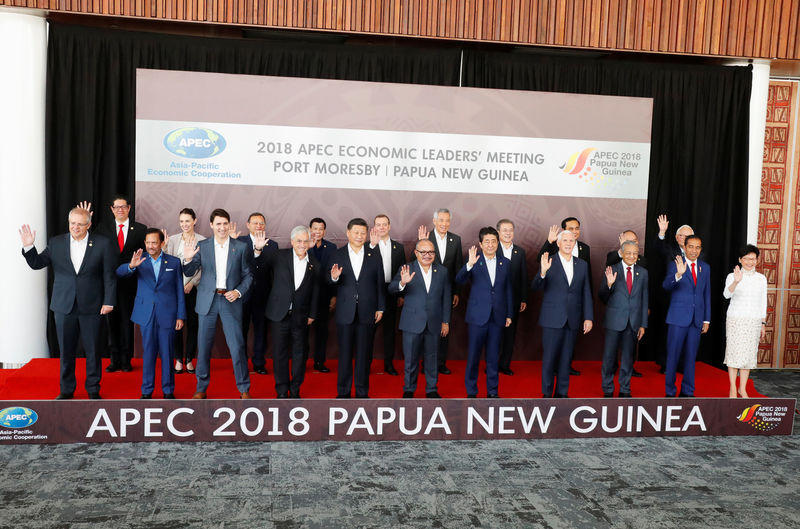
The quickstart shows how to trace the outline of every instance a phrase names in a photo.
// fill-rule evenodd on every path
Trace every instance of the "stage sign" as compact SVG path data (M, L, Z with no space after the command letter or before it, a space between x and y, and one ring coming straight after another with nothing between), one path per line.
M548 439L676 436L791 435L796 399L709 399L418 399L412 400L384 399L232 400L206 400L10 401L0 402L0 444L201 441L321 441Z

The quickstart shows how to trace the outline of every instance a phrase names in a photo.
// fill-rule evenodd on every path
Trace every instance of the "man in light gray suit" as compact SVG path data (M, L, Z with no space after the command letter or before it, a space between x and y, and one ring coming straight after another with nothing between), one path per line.
M233 363L237 387L243 399L249 398L250 383L245 346L241 330L242 322L242 297L249 289L253 281L251 269L252 251L248 245L229 236L230 226L230 216L224 209L215 209L209 216L214 237L200 241L199 246L193 243L187 244L184 250L184 271L187 276L193 276L199 268L204 268L197 288L196 311L199 317L198 346L198 363L196 367L197 387L192 399L204 399L210 380L210 354L215 335L217 317L221 319L224 333Z
M641 339L648 324L648 274L646 269L637 264L639 245L632 241L625 241L621 247L622 261L605 269L605 279L598 293L601 300L607 304L604 325L606 334L602 365L602 386L604 397L614 397L614 376L616 369L617 350L621 349L621 358L619 380L619 397L631 397L630 383L636 342Z

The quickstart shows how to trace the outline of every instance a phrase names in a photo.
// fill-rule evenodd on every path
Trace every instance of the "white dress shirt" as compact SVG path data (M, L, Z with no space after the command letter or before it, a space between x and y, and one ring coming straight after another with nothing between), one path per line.
M379 240L378 247L382 258L385 281L387 283L391 282L392 279L391 274L391 239L387 237L385 240Z
M507 248L501 243L500 247L501 247L504 258L505 257L510 260L511 260L514 246L513 243Z
M579 246L577 240L574 245L572 251L572 256L575 257L579 257Z
M445 257L446 253L447 239L447 232L445 235L440 237L438 231L434 231L436 243L437 245L442 262L444 262Z
M348 251L353 272L357 281L359 278L361 269L363 264L365 251L364 247L362 246L359 252L356 252L350 244L348 244Z
M497 260L496 255L491 259L484 257L492 286L494 286L496 274Z
M216 289L227 289L227 264L230 241L230 237L226 237L225 242L221 244L214 238L215 261L216 271Z
M294 289L297 290L301 285L305 275L307 269L308 259L308 255L306 254L303 259L300 259L294 251L292 252L293 258L294 282Z
M727 316L735 318L759 318L764 322L767 314L767 281L764 275L753 270L749 271L742 269L742 279L732 294L729 289L734 280L734 275L731 273L727 276L723 292L723 296L731 301L727 311Z
M575 259L574 255L568 262L563 255L559 251L558 255L560 259L569 285L571 285L573 279L574 271L574 263L572 259Z
M82 240L75 240L70 234L70 257L76 274L78 273L82 264L87 248L89 237L87 233Z

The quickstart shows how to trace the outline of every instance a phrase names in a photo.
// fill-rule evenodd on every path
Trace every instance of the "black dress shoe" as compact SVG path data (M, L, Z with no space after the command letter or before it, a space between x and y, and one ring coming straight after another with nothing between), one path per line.
M105 369L106 373L111 373L116 372L121 370L121 366L117 364L113 363L110 363Z
M267 373L267 371L264 366L254 366L254 372L257 374L262 375L266 375Z
M632 397L631 393L627 392L620 392L618 396L620 397L618 398L630 398Z
M404 391L403 394L402 398L413 398L414 394L415 393L408 391Z
M322 373L329 373L330 369L325 366L324 363L319 362L315 362L314 365L314 370L318 371Z
M634 369L633 368L631 375L633 377L639 378L643 377L643 375L642 373L637 371Z
M191 369L187 368L186 371L189 374L195 374L195 369Z
M384 371L385 373L390 375L397 376L398 374L397 370L395 369L393 365L390 364L385 366Z
M101 400L101 396L100 396L99 392L92 392L88 393L89 400Z
M513 374L514 374L512 370L508 368L503 368L499 369L500 374L501 373L508 376L513 376Z
M348 394L340 394L335 397L338 399L350 399L352 395Z
M468 394L467 397L469 399L473 399L477 398L477 395L472 394Z
M486 398L491 398L496 399L500 397L496 394L490 394L486 396L488 397Z
M553 397L554 398L568 398L568 396L566 395L559 394L555 393Z
M142 394L140 398L142 400L147 400L152 398L152 394L151 393L149 394Z
M613 393L604 393L603 396L605 398L613 398Z
M165 399L169 399L174 400L175 398L175 397L174 393L165 393L163 397Z
M126 363L121 365L120 370L123 372L132 372L132 366L130 363Z
M295 399L299 399L301 398L300 395L299 390L297 391L290 391L289 396L289 398Z
M433 392L426 393L426 398L441 398L440 394L437 394L439 393L435 391Z
M186 371L183 369L179 369L173 368L173 373L176 374L182 374Z
M661 366L659 370L660 375L661 374L665 374L666 370L665 366Z
M280 393L277 395L277 399L285 399L289 398L287 393L283 392L285 393Z
M575 369L570 366L569 371L570 376L580 376L581 372Z
M680 398L694 398L694 396L693 395L689 395L682 392L677 396Z
M68 400L73 398L73 393L61 393L54 399L57 400Z
M438 368L438 373L448 375L452 373L446 366L442 366Z

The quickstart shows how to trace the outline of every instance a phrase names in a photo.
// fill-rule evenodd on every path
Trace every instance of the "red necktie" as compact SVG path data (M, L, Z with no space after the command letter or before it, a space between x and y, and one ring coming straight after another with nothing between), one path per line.
M119 224L118 239L118 243L120 252L122 252L125 244L124 235L123 230L124 224Z
M626 280L629 295L632 291L632 285L633 281L631 267L629 266L627 267Z
M697 278L695 268L695 263L691 263L691 271L694 283L696 286L697 280Z

